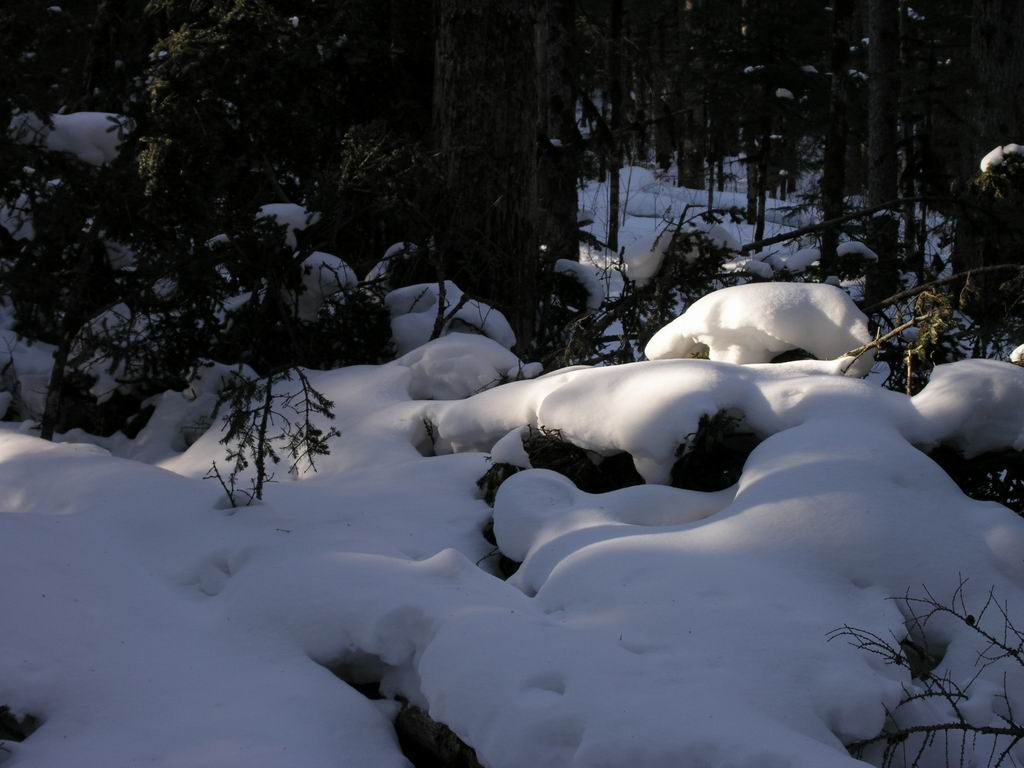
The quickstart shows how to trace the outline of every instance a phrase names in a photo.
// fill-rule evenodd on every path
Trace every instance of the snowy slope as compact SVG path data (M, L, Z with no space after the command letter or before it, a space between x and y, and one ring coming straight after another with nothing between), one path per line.
M223 451L216 426L161 470L84 445L54 445L7 430L0 437L0 569L5 585L0 609L8 621L0 642L0 700L44 722L24 743L8 744L10 766L368 766L405 765L388 722L389 708L366 700L326 670L325 665L421 705L472 745L486 766L854 766L842 744L876 735L909 678L826 635L846 623L900 638L907 632L900 604L885 599L925 585L945 596L967 575L980 595L992 585L1010 604L1020 604L1024 521L996 504L972 502L916 447L971 438L963 409L994 408L988 392L1005 392L1003 443L1021 433L1009 396L1024 385L1024 369L1006 363L954 364L913 400L834 373L816 362L745 366L696 360L672 360L562 373L506 384L463 400L422 402L408 396L414 373L402 364L315 374L315 383L337 402L340 436L316 475L271 484L266 505L228 511L216 484L198 479ZM762 439L734 488L712 495L649 484L594 497L547 470L526 470L502 485L494 512L499 547L525 564L508 583L493 576L481 530L491 514L474 487L493 443L524 424L544 424L593 451L629 450L649 480L660 481L677 442L708 412L737 408ZM960 626L937 625L946 650L941 669L965 680L976 672L977 637ZM982 717L995 718L997 682L983 675L973 705ZM951 376L971 398L944 395ZM423 420L436 424L433 448Z

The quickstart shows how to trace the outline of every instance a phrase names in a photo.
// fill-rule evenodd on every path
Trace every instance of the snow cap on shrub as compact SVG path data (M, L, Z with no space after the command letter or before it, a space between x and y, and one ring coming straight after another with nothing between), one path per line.
M797 349L805 350L819 359L833 359L870 341L866 318L844 291L830 285L793 283L760 283L729 287L712 293L695 302L684 314L657 332L644 351L650 360L692 357L706 347L710 359L741 364L768 363L782 353ZM870 368L874 357L870 353L863 355L848 372L863 376Z

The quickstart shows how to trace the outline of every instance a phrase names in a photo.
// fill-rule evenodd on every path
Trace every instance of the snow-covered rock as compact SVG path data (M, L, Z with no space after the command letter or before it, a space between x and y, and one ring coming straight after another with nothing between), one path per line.
M769 362L781 353L795 349L803 349L822 360L836 358L870 341L866 318L845 292L830 285L795 283L760 283L729 287L707 295L690 306L684 314L657 332L645 349L646 357L653 360L689 357L705 347L711 359L744 364ZM852 374L863 374L870 368L873 357L867 353L854 364Z

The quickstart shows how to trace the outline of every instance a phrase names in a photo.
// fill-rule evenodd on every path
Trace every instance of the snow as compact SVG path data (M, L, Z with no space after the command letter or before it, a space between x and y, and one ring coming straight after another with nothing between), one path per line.
M819 262L821 257L820 250L816 248L803 248L793 252L772 254L768 260L772 267L778 270L785 270L793 274L797 274L807 271L810 267Z
M416 399L431 400L452 400L464 398L508 380L518 378L523 366L522 362L506 348L491 339L481 335L456 332L425 343L395 360L392 365L407 367L412 373L409 389L410 396Z
M31 215L31 204L27 195L22 193L10 204L0 205L0 226L7 230L14 240L33 240L35 236L34 226Z
M783 352L801 348L822 360L837 358L871 340L867 327L867 320L845 292L830 285L801 283L757 283L730 287L713 292L691 305L684 314L657 332L647 345L645 353L650 360L691 357L706 346L710 359L744 364L769 362ZM862 375L870 368L873 357L867 353L852 365L851 374Z
M416 244L405 242L397 242L388 247L381 259L367 274L365 278L365 282L381 281L386 282L391 271L393 264L416 254L417 248Z
M581 284L587 293L587 309L596 309L600 307L605 297L605 289L600 279L599 271L593 266L566 259L560 259L555 262L554 269L555 274L562 274L571 276Z
M1024 367L1000 361L974 359L936 366L926 387L914 400L919 410L936 427L936 441L953 445L969 457L990 451L1006 449L1024 450L1024 413L1019 406L1024 400Z
M786 100L792 100L795 98L793 93L791 90L784 88L778 88L775 92L776 98Z
M1020 364L1024 363L1024 345L1020 345L1014 349L1011 353L1009 358L1011 362L1015 363Z
M353 288L358 284L358 279L353 270L341 259L331 254L315 251L302 261L302 277L303 291L294 299L297 306L297 314L300 319L308 322L315 320L320 309L329 297Z
M839 287L798 283L752 283L712 292L655 335L643 363L542 371L509 351L516 339L501 312L470 299L431 341L440 299L436 283L399 288L386 296L399 358L384 365L305 373L334 406L332 449L312 470L278 471L262 504L230 510L217 482L200 479L226 455L219 395L234 376L256 377L250 368L211 363L197 369L184 392L167 391L146 401L155 411L136 439L71 433L52 444L31 436L31 422L0 424L0 617L0 705L39 716L43 726L22 743L0 742L3 767L160 765L177 768L406 766L391 723L399 704L368 701L347 683L379 681L382 693L420 705L471 745L487 768L558 767L854 768L844 744L876 736L904 690L920 690L906 672L827 636L838 627L855 625L897 642L907 635L912 612L900 597L923 587L947 601L965 576L972 607L992 589L1014 612L1024 599L1024 519L998 504L967 499L926 452L944 444L970 455L1024 447L1024 368L1002 361L970 360L936 367L927 386L913 398L859 378L871 360L840 357L870 339L864 317ZM724 411L760 440L733 487L709 493L671 488L672 467L705 417ZM522 439L541 426L601 458L627 452L646 484L592 495L550 470L533 468ZM17 390L40 409L54 348L17 337L7 309L0 304L0 410ZM810 267L819 255L797 247L752 258L738 254L753 227L729 222L697 227L734 256L725 264L763 277ZM962 708L978 724L998 724L1004 670L1012 706L1024 710L1024 675L1004 664L982 670ZM327 296L355 285L355 276L337 256L316 251L308 257L295 311L309 318ZM658 273L666 221L628 214L620 234L631 278ZM936 673L964 683L978 675L979 637L963 624L939 621L930 628L944 653ZM707 193L669 187L638 168L622 176L639 210L664 206L676 216ZM602 299L615 285L600 267L615 256L581 249L581 261L556 264ZM493 511L482 499L476 481L496 462L522 468L498 489ZM286 226L291 239L316 216L297 206L265 206L260 213ZM491 519L500 553L523 564L507 582L496 577L496 554L481 532ZM921 723L949 720L943 704L922 702L912 715ZM771 202L766 237L787 231L786 212ZM822 359L767 365L776 355L799 347ZM595 237L606 220L599 186L591 186ZM992 741L967 742L968 759L983 765ZM945 765L942 739L926 751L921 765ZM458 285L444 283L446 315L463 299ZM276 415L270 425L276 452L288 454ZM743 204L740 192L726 192L716 205ZM389 248L377 276L408 246ZM711 360L685 359L705 345ZM872 258L859 243L847 252Z
M40 418L44 410L46 392L52 369L55 346L41 342L33 342L20 336L12 330L4 329L0 331L0 388L12 394L12 402L21 406L23 418Z
M859 256L867 261L878 262L878 255L866 245L858 241L841 242L837 247L836 252L839 257L855 255Z
M53 114L49 116L52 127L46 124L38 115L31 113L16 114L9 125L8 134L18 143L42 146L49 151L67 153L75 156L82 162L95 166L106 165L116 159L123 135L132 129L125 116L101 112L77 112L68 114Z
M268 219L279 225L286 227L285 238L286 245L293 249L297 247L296 233L304 230L308 227L317 223L320 218L319 212L310 212L300 205L289 203L274 203L262 205L256 215L256 219Z
M876 735L910 677L826 635L846 623L899 639L906 635L905 605L886 599L923 585L948 598L964 574L980 598L991 585L1012 607L1022 600L1024 520L997 504L970 501L920 449L943 441L983 450L1020 440L1024 370L1004 362L971 361L937 368L932 381L914 399L835 372L832 362L745 365L699 360L668 360L569 370L495 386L465 399L421 401L426 395L464 397L475 371L498 374L515 356L484 336L451 333L390 364L309 373L314 385L335 402L339 431L317 473L272 483L263 505L225 511L217 484L199 479L224 450L216 423L196 440L169 445L178 425L208 409L233 368L202 368L189 391L164 395L141 438L114 446L128 461L89 445L54 444L0 429L0 508L0 579L20 587L0 593L0 613L13 618L0 638L0 701L41 716L43 726L24 743L10 744L10 766L51 765L301 766L406 766L389 722L394 706L372 704L324 667L420 705L474 746L484 766L777 766L823 768L857 765L842 744ZM679 444L706 413L733 411L762 439L733 488L706 494L663 486ZM521 442L526 427L543 425L601 456L627 450L650 483L594 496L549 470L531 469ZM493 577L481 529L491 515L474 484L488 466L486 455L527 468L501 485L492 515L500 551L524 564L507 583ZM969 680L982 647L966 626L936 625L946 652L937 673ZM970 702L972 719L994 722L1003 670L984 670ZM944 717L938 705L921 716Z
M982 173L987 173L993 168L1001 166L1005 161L1008 156L1019 155L1024 154L1024 146L1014 143L1012 143L1001 147L997 147L984 156L980 164L980 169Z
M399 288L387 294L384 299L392 315L392 335L398 353L402 355L430 341L437 320L440 291L438 283L426 283ZM478 332L492 339L507 349L511 349L515 345L516 337L507 320L501 312L480 301L470 299L463 302L463 292L451 281L445 281L444 311L445 321L442 326L441 336L458 330Z
M657 234L640 238L624 249L622 256L626 276L640 286L646 285L659 271L672 240L673 233L667 229Z

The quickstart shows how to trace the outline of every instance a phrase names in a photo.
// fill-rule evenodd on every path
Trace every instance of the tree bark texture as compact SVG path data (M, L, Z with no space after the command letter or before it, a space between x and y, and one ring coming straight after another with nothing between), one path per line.
M971 161L972 175L977 172L978 164L983 156L993 148L1013 142L1024 142L1024 41L1024 5L1018 0L974 0L971 41L971 55L976 76L973 108L974 118L974 157Z
M437 245L444 274L468 293L493 304L506 314L517 336L517 349L526 350L532 338L535 319L538 260L537 149L538 101L535 49L535 10L532 3L521 0L438 0L433 120L444 194L440 204Z
M612 136L610 167L607 243L611 250L617 251L620 216L620 201L621 169L623 164L622 137L624 98L622 76L622 44L623 0L611 0L607 64L609 83L610 115L610 125Z
M898 100L898 46L899 12L898 3L893 0L869 0L868 12L869 46L869 113L868 118L869 148L868 206L877 205L898 198L898 159L897 136ZM864 300L869 304L895 292L898 282L898 242L899 226L896 212L876 216L872 221L871 231L874 249L879 260L868 268Z
M574 52L575 0L545 0L538 22L538 57L540 132L548 140L541 143L539 172L540 242L546 246L545 260L551 263L560 258L578 260L578 246L576 216L578 202L576 184L578 173L580 139L576 123L576 104Z
M849 27L853 6L853 0L835 0L833 8L832 35L830 57L831 82L830 87L828 121L826 130L823 171L821 184L823 219L827 221L842 216L844 209L846 158L849 128L847 113L849 94L848 62L849 58ZM839 228L830 228L823 231L821 240L822 268L826 275L832 274L836 265Z

